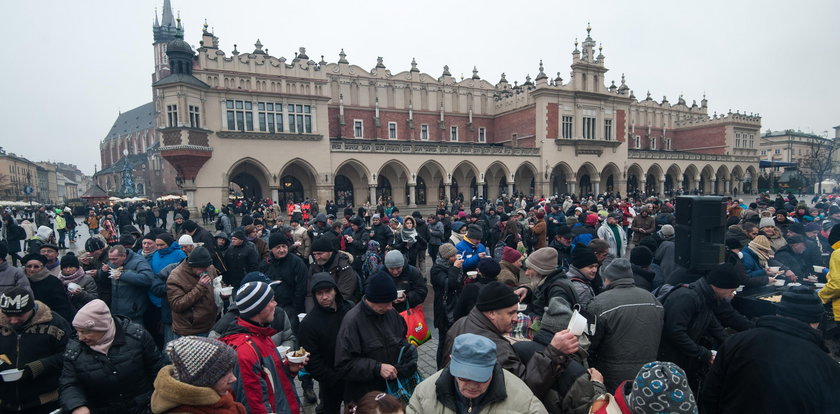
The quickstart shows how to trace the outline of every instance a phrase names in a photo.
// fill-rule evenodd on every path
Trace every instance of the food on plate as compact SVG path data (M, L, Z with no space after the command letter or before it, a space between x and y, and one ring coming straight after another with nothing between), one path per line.
M307 355L308 353L309 352L304 349L306 348L301 347L301 348L293 352L292 356L295 357L303 357Z
M768 301L773 303L777 303L780 302L782 295L780 294L776 294L778 295L774 295L760 298L762 300Z

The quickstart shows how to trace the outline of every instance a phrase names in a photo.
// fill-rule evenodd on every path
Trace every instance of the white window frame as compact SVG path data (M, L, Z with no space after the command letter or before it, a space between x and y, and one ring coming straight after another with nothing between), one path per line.
M354 119L353 123L354 127L354 138L363 138L364 136L364 121L360 119ZM361 134L357 134L357 127L358 125L358 130Z
M573 133L574 117L571 115L561 115L561 137L567 139L573 138Z
M656 150L657 148L657 138L655 137L651 137L650 140L650 149L652 150Z
M609 141L613 140L612 139L612 119L605 119L604 122L604 140Z
M167 127L178 127L178 121L177 104L166 105L167 117Z
M395 122L389 122L388 125L388 134L389 134L388 138L391 139L398 139L398 134L397 123Z
M420 127L420 139L424 141L428 141L429 139L429 128L428 124L421 124Z
M450 127L450 142L458 142L459 140L458 131L458 127L453 125L451 126Z
M666 148L664 149L668 150L671 150L671 147L672 141L669 137L668 139L665 139L665 144Z
M480 127L478 133L478 142L481 143L486 143L486 128L482 127Z
M199 105L188 105L189 114L190 128L201 128L200 121L201 119Z
M636 135L634 138L634 145L635 149L641 149L641 142L640 135Z

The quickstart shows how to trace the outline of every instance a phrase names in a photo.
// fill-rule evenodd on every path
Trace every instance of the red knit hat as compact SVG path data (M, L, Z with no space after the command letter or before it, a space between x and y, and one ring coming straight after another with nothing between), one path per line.
M519 251L508 246L504 246L501 259L509 263L513 263L520 259L522 255Z

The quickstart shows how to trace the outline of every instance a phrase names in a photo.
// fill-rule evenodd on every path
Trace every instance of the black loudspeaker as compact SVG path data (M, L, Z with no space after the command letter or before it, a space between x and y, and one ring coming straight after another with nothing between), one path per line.
M724 240L726 228L725 224L726 214L725 202L723 197L707 196L678 196L676 200L675 213L676 222L675 235L675 245L676 263L696 272L705 272L724 262L725 254L725 245Z

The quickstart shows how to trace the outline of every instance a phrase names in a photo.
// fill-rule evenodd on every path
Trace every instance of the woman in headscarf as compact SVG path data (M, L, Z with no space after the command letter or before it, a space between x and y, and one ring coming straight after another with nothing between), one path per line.
M767 269L769 261L773 254L772 247L769 240L764 235L759 235L749 242L749 244L741 249L741 261L744 267L747 277L752 281L758 278L766 280L766 283L747 283L747 287L763 286L765 284L773 283L775 274Z
M456 245L461 242L466 234L467 228L464 222L460 221L455 221L452 225L452 230L451 235L449 241L451 244Z
M417 262L418 248L419 244L417 242L418 234L416 230L416 224L412 216L408 216L404 220L402 227L399 234L399 239L400 243L398 248L403 254L407 256L408 262L411 266L416 266Z
M106 304L101 300L95 299L79 310L72 322L78 334L78 338L71 339L64 354L63 370L59 384L60 400L65 411L72 414L147 413L153 389L152 385L155 377L162 366L161 355L157 350L149 333L140 325L120 316L112 316Z

